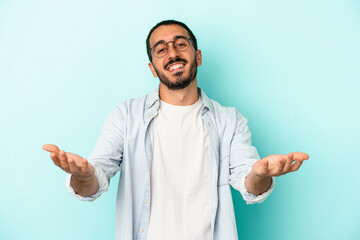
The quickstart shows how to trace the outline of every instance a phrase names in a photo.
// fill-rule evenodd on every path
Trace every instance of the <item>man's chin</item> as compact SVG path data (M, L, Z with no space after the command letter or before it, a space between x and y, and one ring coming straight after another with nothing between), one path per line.
M191 82L193 82L188 80L190 79L177 79L174 81L160 81L170 90L178 90L183 89L190 85Z
M183 75L184 71L179 71L175 73L172 75L175 77L181 77Z
M196 67L194 67L194 71L189 72L184 69L178 70L173 73L167 72L162 73L164 74L158 73L159 80L170 90L178 90L183 89L189 86L196 76Z

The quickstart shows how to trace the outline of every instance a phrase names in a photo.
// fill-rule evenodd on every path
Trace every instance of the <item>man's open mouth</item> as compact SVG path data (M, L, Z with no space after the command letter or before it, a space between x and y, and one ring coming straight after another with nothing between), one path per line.
M180 71L184 69L185 65L185 63L183 62L176 62L174 63L169 65L167 68L168 71L173 73L174 72Z
M175 58L177 59L170 60L164 67L165 69L171 73L175 73L178 72L183 71L185 66L187 63L188 62L184 59L180 58Z

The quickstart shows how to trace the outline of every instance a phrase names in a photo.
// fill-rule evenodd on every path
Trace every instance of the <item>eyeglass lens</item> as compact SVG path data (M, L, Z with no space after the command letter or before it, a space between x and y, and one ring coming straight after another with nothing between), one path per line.
M176 40L165 43L161 43L155 46L154 49L154 55L158 57L161 57L166 55L168 51L168 43L173 42L173 45L176 50L181 52L187 50L190 44L189 41L189 39L183 38L177 38Z

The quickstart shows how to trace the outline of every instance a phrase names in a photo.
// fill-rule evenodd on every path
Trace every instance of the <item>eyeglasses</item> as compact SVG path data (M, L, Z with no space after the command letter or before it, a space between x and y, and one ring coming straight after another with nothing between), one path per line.
M158 57L160 58L165 56L168 52L168 43L173 43L173 45L176 51L181 52L182 52L186 51L189 47L191 42L192 42L191 38L183 37L179 37L172 41L166 42L161 42L154 45L151 49L152 54L156 57Z

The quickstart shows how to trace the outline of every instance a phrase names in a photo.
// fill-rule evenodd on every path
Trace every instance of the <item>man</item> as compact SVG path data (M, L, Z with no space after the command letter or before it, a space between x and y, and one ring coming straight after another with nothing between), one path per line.
M74 154L61 151L54 145L44 145L43 149L49 152L54 163L68 173L67 184L69 191L81 200L94 200L107 190L110 179L117 171L121 170L118 192L116 219L116 239L178 240L238 239L237 234L230 185L240 191L247 203L263 202L274 188L274 177L298 170L303 161L309 158L307 154L298 152L285 155L272 155L259 160L258 152L251 144L251 137L245 119L236 109L223 107L207 97L203 91L197 87L197 67L201 65L202 55L198 49L195 36L185 24L171 19L159 23L150 31L146 42L150 69L153 75L160 80L159 88L140 99L130 99L115 107L106 121L94 150L88 160Z

